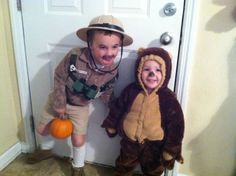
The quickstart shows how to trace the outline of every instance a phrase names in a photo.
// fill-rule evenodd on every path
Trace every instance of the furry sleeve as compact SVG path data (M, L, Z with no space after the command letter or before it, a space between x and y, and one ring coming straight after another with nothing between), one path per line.
M119 128L120 121L121 121L124 114L124 113L128 112L129 109L135 96L136 96L138 91L135 84L133 83L129 85L122 91L122 92L120 96L112 101L110 105L110 108L109 113L105 120L103 122L102 127L105 128L112 128L116 129Z
M180 105L175 95L171 90L167 89L161 92L160 97L161 95L160 102L161 108L164 125L165 132L164 143L163 151L165 151L169 153L175 160L182 160L181 151L182 146L182 142L184 135L184 117L181 106Z

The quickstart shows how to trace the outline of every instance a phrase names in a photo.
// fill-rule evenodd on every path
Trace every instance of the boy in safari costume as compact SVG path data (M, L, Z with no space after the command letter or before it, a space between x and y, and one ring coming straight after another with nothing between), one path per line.
M116 65L114 61L121 49L120 59L121 61L123 50L123 46L127 46L133 43L132 38L124 32L123 26L120 20L110 15L101 15L93 19L87 27L79 29L76 34L83 41L87 42L87 47L83 48L74 48L70 50L55 69L54 80L54 87L53 91L49 96L45 109L39 122L36 129L41 138L40 149L36 151L28 158L28 163L33 164L53 156L52 149L54 145L54 141L49 131L50 123L54 118L58 117L62 118L67 117L73 122L73 134L71 135L71 139L73 147L72 174L74 176L81 176L85 175L83 170L85 158L86 145L86 137L88 121L89 103L94 99L100 97L104 103L108 104L112 96L114 84L118 72L118 68L120 61Z

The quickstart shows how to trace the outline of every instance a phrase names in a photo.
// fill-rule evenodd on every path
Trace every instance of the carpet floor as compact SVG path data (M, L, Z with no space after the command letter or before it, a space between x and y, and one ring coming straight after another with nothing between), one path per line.
M26 162L27 154L21 154L12 162L5 168L1 171L0 172L0 176L71 176L71 163L69 159L67 158L58 158L60 157L52 158L48 159L36 164L26 164ZM90 164L86 163L85 168L84 168L86 176L112 176L114 172L114 169L110 167L105 167L100 165ZM135 174L135 176L140 176L139 174Z

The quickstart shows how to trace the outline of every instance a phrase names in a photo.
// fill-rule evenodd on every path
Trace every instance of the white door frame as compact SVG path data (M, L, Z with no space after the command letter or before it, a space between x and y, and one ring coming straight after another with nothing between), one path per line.
M26 54L24 41L22 13L17 8L17 0L9 0L9 5L11 21L12 29L13 41L18 82L23 122L24 126L25 136L25 141L21 143L22 151L23 153L32 152L35 148L35 139L33 129L30 128L32 123L32 112L30 92L27 64ZM186 103L187 99L187 91L193 54L193 50L195 45L196 24L197 18L198 5L198 1L192 0L185 0L184 14L184 18L183 22L181 42L180 47L178 61L177 75L176 76L175 91L182 107L184 112L185 112ZM172 172L168 172L167 176L176 176L178 172L178 165Z

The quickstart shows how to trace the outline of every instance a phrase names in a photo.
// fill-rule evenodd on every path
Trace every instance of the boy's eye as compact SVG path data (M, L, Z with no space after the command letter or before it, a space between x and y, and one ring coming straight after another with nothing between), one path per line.
M119 45L114 45L113 47L114 49L119 48Z
M100 50L101 49L105 49L106 47L103 45L99 45Z
M144 68L144 71L150 71L150 69L148 68Z
M143 71L147 72L151 72L152 70L149 68L144 68ZM153 70L153 74L154 73L161 72L161 69L158 68L158 69Z

